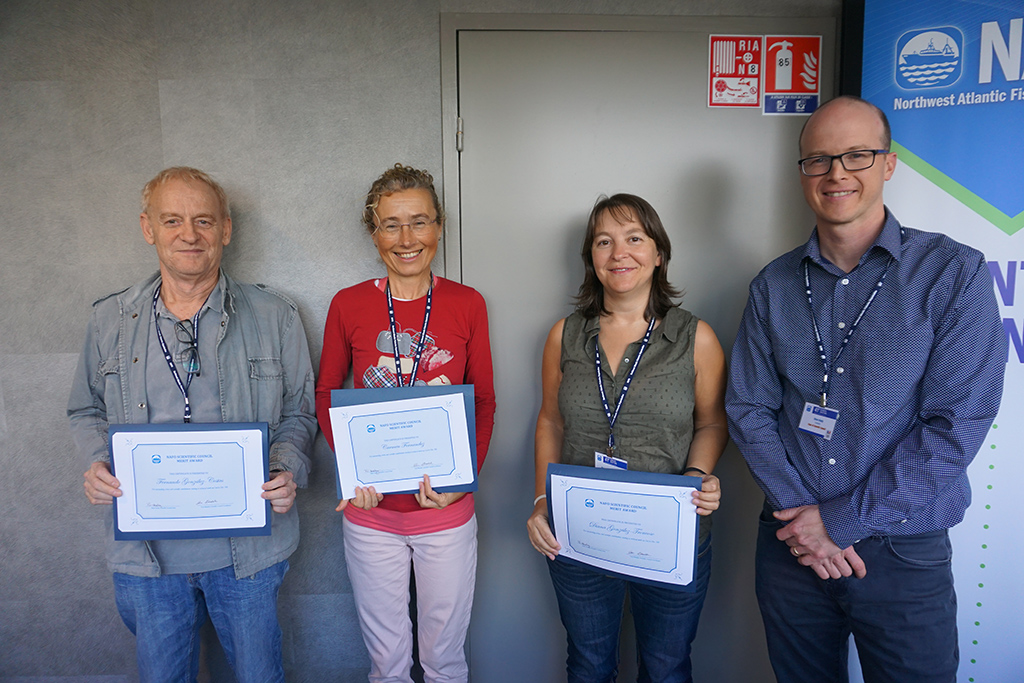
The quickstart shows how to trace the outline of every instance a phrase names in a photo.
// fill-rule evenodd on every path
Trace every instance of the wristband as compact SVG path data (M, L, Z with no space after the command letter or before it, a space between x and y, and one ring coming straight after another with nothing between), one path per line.
M697 467L691 466L683 470L684 476L686 472L693 471L699 472L702 476L708 476L708 473Z
M540 501L540 500L548 498L546 494L541 494L535 498L533 502L534 506Z

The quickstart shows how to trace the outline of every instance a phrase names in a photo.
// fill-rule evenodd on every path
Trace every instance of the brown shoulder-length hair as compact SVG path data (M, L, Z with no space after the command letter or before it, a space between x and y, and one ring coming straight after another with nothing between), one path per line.
M649 299L645 314L645 320L664 318L670 308L679 306L672 300L683 296L683 292L673 287L667 280L667 268L671 254L670 240L659 216L653 207L643 198L632 194L620 193L610 197L600 196L590 214L581 250L581 254L585 268L585 275L576 298L576 307L587 319L609 313L604 307L603 287L597 276L592 257L592 248L599 219L606 212L619 223L635 220L642 226L646 235L654 241L660 258L660 265L655 267Z

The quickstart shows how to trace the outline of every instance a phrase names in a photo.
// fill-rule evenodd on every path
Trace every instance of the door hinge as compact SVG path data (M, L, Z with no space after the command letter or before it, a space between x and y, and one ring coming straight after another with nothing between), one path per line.
M457 118L456 143L456 149L460 154L463 150L463 119L460 117Z

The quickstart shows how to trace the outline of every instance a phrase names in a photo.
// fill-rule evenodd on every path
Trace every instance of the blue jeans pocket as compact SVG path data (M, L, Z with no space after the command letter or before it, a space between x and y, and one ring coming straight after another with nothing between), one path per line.
M919 567L935 567L950 564L952 559L952 549L947 530L907 536L888 536L884 538L885 544L891 554L897 559L909 565Z
M773 516L773 510L765 503L760 513L758 521L760 525L764 526L764 527L777 530L783 526L782 523Z

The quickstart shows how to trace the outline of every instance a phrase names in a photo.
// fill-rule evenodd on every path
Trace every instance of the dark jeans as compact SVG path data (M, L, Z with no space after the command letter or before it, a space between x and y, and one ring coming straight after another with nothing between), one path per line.
M799 565L786 544L774 535L783 526L766 511L761 514L756 560L756 592L765 627L770 659L779 683L847 683L848 637L853 633L865 682L954 683L959 660L956 618L956 603L951 566L952 552L947 530L909 536L869 537L853 546L868 568L866 578L819 579L812 569Z
M707 589L711 565L711 548L709 538L699 549L695 592L682 592L608 576L586 567L560 562L547 561L558 602L561 619L567 631L568 648L567 669L569 683L605 683L615 681L618 667L618 641L625 594L628 587L637 640L639 672L638 679L641 683L688 683L691 679L690 652Z
M233 567L193 574L170 574L152 578L117 573L113 574L117 606L123 621L136 637L139 678L144 683L189 683L196 680L199 662L199 630L209 615L237 680L241 683L283 683L282 636L277 617L277 594L289 563L284 560L249 577L236 580Z

